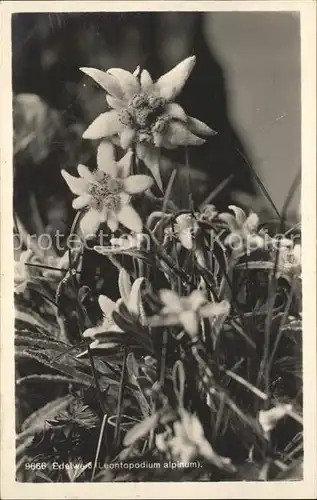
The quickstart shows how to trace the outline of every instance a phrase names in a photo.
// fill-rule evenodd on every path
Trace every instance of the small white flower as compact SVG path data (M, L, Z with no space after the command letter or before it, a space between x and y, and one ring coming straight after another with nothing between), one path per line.
M191 250L194 246L195 241L195 237L199 229L199 222L211 222L216 217L218 213L214 205L206 205L201 213L199 212L195 213L195 216L189 213L184 213L177 216L176 221L174 225L174 233L178 238L181 243L186 249Z
M103 88L108 92L107 101L112 110L101 114L97 117L84 133L83 137L89 139L97 139L105 137L111 137L118 140L123 150L135 145L137 155L151 170L154 176L159 158L157 148L164 147L170 149L176 148L180 145L200 145L206 141L197 135L208 136L216 133L202 122L187 115L181 106L173 102L182 89L192 71L196 61L195 55L182 61L170 71L161 77L154 83L147 69L140 71L139 66L134 73L118 68L112 68L105 72L94 68L79 68L86 74L92 78Z
M116 303L103 294L98 297L98 302L101 310L103 314L103 318L100 324L94 327L89 328L84 331L83 336L86 338L90 338L94 340L90 346L92 348L101 348L106 346L108 348L116 347L118 345L117 342L107 342L105 338L107 332L122 332L122 329L118 327L112 317L112 313L116 308Z
M125 269L121 268L118 281L121 298L120 298L115 302L104 295L99 295L98 302L103 314L103 318L101 323L95 327L89 328L83 333L84 337L92 338L94 340L90 347L100 349L116 347L118 342L107 342L107 332L124 332L114 321L112 315L115 310L117 310L121 303L123 302L129 311L134 317L142 322L143 311L141 301L141 287L144 282L145 278L139 278L135 280L132 286L131 285L130 277Z
M278 261L278 275L284 275L299 276L301 272L301 245L292 243L290 246L288 245L281 246L279 250Z
M172 438L172 433L171 429L169 429L165 431L156 435L155 439L155 443L158 450L163 453L167 453L169 449L168 441Z
M48 266L57 269L43 269L43 277L49 280L52 279L60 279L66 275L63 271L69 269L69 254L68 249L62 257L58 257L48 256L45 263ZM73 257L75 252L72 252Z
M198 213L198 220L202 222L204 222L211 223L215 218L218 214L218 212L216 209L215 205L211 204L207 204L207 206L206 204L199 215Z
M111 231L116 231L120 223L132 231L139 233L142 229L142 220L131 204L131 195L144 192L152 186L153 179L146 175L129 175L132 153L128 152L118 163L114 158L114 147L110 142L104 141L98 146L97 159L98 168L92 172L82 164L78 166L79 179L62 170L62 175L73 193L79 196L72 202L75 209L89 208L80 221L80 226L85 238L93 237L102 222L106 222Z
M260 410L258 417L259 422L267 438L269 432L274 429L277 424L279 420L286 416L292 409L292 404L281 404L268 410Z
M234 214L226 213L219 214L218 218L226 223L231 233L225 238L224 244L230 247L236 256L240 256L244 254L246 250L249 251L263 248L265 241L265 233L258 230L259 222L259 218L257 214L252 212L247 216L241 208L231 204L228 209L233 210Z
M220 456L215 452L210 444L205 438L203 428L198 418L181 407L179 411L180 419L173 424L173 433L170 431L166 431L156 436L156 444L158 449L164 453L168 452L173 460L187 463L199 456L203 457L218 468L225 468L232 471L235 470L229 458Z
M197 234L199 230L199 225L196 218L192 214L184 213L177 216L176 221L173 227L173 230L168 231L169 228L166 228L165 231L166 241L169 237L176 236L180 242L182 246L188 250L194 250L194 254L197 262L200 266L204 267L206 266L206 262L203 249L197 244L196 239ZM197 214L197 218L198 218L200 214Z
M203 318L208 318L212 321L220 316L225 317L229 314L230 308L229 303L225 300L219 303L214 303L208 302L203 292L199 290L195 290L187 297L179 297L176 292L166 289L160 290L160 298L164 305L159 315L150 319L150 324L153 326L167 325L165 326L181 325L190 336L194 337L198 334L200 321Z
M143 310L143 306L141 292L141 288L146 283L146 279L142 277L137 278L131 285L131 280L129 275L127 271L123 268L120 269L118 282L119 290L121 297L117 302L118 307L122 301L125 304L130 314L142 324L144 324L145 315Z
M176 218L176 222L174 225L174 234L177 236L183 247L189 250L193 249L196 235L198 231L199 227L196 219L189 213L185 213L180 215Z
M14 289L15 293L20 294L24 293L28 282L31 276L30 277L29 267L25 264L29 263L34 255L31 249L26 250L21 252L20 256L19 261L15 261L14 266Z

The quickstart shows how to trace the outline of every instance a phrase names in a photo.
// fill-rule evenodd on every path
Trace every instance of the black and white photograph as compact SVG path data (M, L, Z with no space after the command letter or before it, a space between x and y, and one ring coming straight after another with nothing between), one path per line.
M4 381L13 385L14 407L11 424L14 429L14 480L21 488L46 483L52 495L56 483L77 483L83 496L91 483L175 483L215 483L237 483L236 494L242 483L301 483L304 479L304 462L303 319L307 290L303 289L302 254L313 274L315 267L303 242L302 223L305 213L304 174L313 189L316 184L313 158L311 174L304 173L303 94L303 14L297 1L292 8L252 8L252 1L245 10L227 6L238 2L203 2L168 10L167 2L141 3L100 2L95 10L82 2L46 2L45 10L27 1L10 15L11 49L10 61L12 130L8 138L12 154L11 194L6 190L6 205L12 204L8 234L1 242L12 251L12 302L14 306L14 334L2 330L3 337L12 338L13 374ZM305 337L314 352L316 329L314 323ZM161 498L158 485L148 498ZM315 250L314 230L307 234ZM118 498L104 490L102 498ZM314 280L309 294L314 298Z

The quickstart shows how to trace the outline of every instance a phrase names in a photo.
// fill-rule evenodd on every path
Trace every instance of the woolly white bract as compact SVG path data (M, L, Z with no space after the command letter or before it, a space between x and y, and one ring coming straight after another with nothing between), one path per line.
M132 153L128 152L118 163L114 159L114 147L109 141L102 141L98 148L97 157L98 169L92 172L84 165L78 165L79 178L74 177L63 169L62 174L72 192L78 196L73 202L73 207L79 210L88 206L87 211L80 222L81 230L86 238L93 236L98 229L101 223L106 222L112 231L116 231L120 223L132 231L139 233L142 229L142 220L131 204L131 195L144 192L151 187L153 182L152 178L146 175L130 175L131 157Z
M206 140L200 137L214 135L215 131L199 120L195 118L188 116L181 106L173 101L181 91L192 71L197 59L193 56L182 61L170 71L161 77L154 83L148 71L144 69L137 68L133 74L121 68L112 68L105 72L94 68L80 68L83 72L91 77L103 88L108 92L107 101L112 110L100 114L92 123L82 136L87 139L100 139L106 137L110 138L124 149L134 146L138 156L152 172L161 188L158 168L159 160L159 148L175 149L179 146L195 146L203 144Z

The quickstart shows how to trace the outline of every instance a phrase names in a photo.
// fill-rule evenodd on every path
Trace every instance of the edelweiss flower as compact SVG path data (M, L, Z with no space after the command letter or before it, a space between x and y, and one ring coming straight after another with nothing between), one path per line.
M121 298L115 302L104 295L100 295L98 299L99 305L103 313L103 319L101 323L95 327L89 328L82 334L85 338L89 337L95 341L89 346L94 349L100 349L116 347L119 344L116 342L111 342L107 341L107 332L124 332L114 321L112 315L121 303L123 301L131 314L142 321L141 287L144 281L144 278L139 278L135 280L132 286L131 285L130 277L125 269L121 268L118 281Z
M200 319L205 318L213 320L222 316L227 317L230 310L230 304L225 300L219 303L212 303L208 302L203 292L199 290L193 291L189 297L180 297L174 292L167 289L160 290L160 298L164 305L160 315L152 317L150 321L151 326L163 326L182 325L187 333L194 338L198 333Z
M21 252L19 260L14 262L14 289L15 293L20 294L24 293L28 282L30 278L30 274L29 269L26 264L30 262L31 259L34 255L31 249L26 250Z
M165 229L165 241L176 235L182 246L188 250L194 250L194 254L196 258L197 263L203 267L206 265L204 253L201 245L197 245L196 236L199 230L199 225L196 218L191 214L185 213L179 215L176 219L175 223L173 226L173 231L170 227Z
M208 204L204 206L201 212L198 216L198 220L201 222L204 222L211 223L215 218L218 214L215 205L211 204Z
M69 254L68 249L62 257L58 257L48 256L45 262L46 265L52 268L57 268L55 269L43 269L43 277L49 280L52 279L60 279L65 276L65 272L62 270L69 270ZM75 250L71 251L73 260L76 256Z
M113 68L105 72L94 68L79 68L86 74L92 78L103 88L108 92L107 101L112 110L101 114L97 117L84 133L83 137L89 139L97 139L105 137L115 137L119 139L121 147L125 150L135 144L137 154L151 170L158 162L158 154L156 148L163 147L170 149L176 148L180 145L200 145L206 141L196 135L212 135L216 133L202 122L194 118L187 116L182 107L173 102L182 89L192 71L196 61L195 55L184 60L154 83L148 71L137 68L133 74L123 69Z
M202 456L211 463L220 468L225 468L234 472L235 469L229 458L220 456L215 452L209 442L206 440L202 426L199 420L195 415L191 414L184 409L179 410L181 419L173 424L173 433L166 431L156 436L156 445L159 450L165 453L169 453L173 460L188 463L198 456Z
M176 236L177 236L183 247L189 250L193 249L194 246L195 236L198 231L199 227L196 219L189 213L179 215L176 219L176 223L174 225L174 232Z
M292 404L281 404L268 410L260 410L258 417L259 422L266 436L267 436L270 431L274 429L277 424L279 420L286 416L292 409Z
M194 247L195 237L199 229L199 222L206 222L211 223L218 213L214 205L206 205L201 212L196 212L194 217L191 213L184 213L179 215L176 219L176 224L174 224L174 232L182 244L186 249L190 250Z
M103 294L98 297L98 302L101 310L103 314L103 318L100 324L94 327L89 328L83 332L83 336L86 338L90 338L94 340L90 345L90 348L94 349L111 348L115 347L119 344L116 342L110 342L106 340L107 332L122 332L122 330L115 322L112 317L112 313L116 308L116 303Z
M246 249L248 251L263 248L265 241L265 233L262 231L258 231L259 221L259 216L255 213L250 213L248 217L242 209L231 204L228 208L234 212L234 214L226 213L219 214L218 219L227 223L230 233L223 242L232 249L233 253L237 256L243 255Z
M293 276L296 275L300 275L301 271L301 244L295 244L294 246L292 242L291 246L287 245L281 246L279 250L278 263L278 274L283 275L289 275Z
M98 168L92 172L83 165L78 165L79 178L74 177L63 169L62 174L72 192L78 196L73 202L73 207L77 209L88 208L80 223L81 230L86 238L93 236L102 222L106 222L112 231L116 231L120 223L135 232L142 232L142 220L130 203L132 194L141 193L151 187L153 179L146 175L129 175L132 153L128 152L118 163L114 158L114 147L110 142L104 141L98 146L97 159Z

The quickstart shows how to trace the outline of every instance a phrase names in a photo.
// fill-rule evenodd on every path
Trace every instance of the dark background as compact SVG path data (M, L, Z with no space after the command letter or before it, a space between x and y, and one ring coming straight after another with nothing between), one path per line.
M134 70L138 63L147 68L155 79L190 54L196 54L197 64L178 101L189 114L204 121L219 133L205 145L190 149L190 163L195 172L193 186L195 199L198 203L227 176L234 173L232 181L216 200L219 208L225 209L229 203L238 199L246 207L269 209L267 202L262 198L245 163L249 163L260 176L279 209L300 166L300 36L298 15L292 13L216 12L210 13L182 12L142 13L127 13L15 14L12 19L12 82L14 95L29 93L38 95L43 101L35 105L31 113L29 102L16 112L14 121L15 129L22 130L25 120L40 139L31 151L21 151L15 155L15 205L26 225L31 224L33 219L29 193L33 190L45 230L68 227L73 214L70 208L71 197L60 176L61 167L75 172L77 162L93 161L94 145L81 140L81 133L98 114L107 109L104 92L78 69L81 65L107 69L114 66ZM168 158L180 165L184 163L184 150L180 148ZM40 107L45 105L45 119L24 119L29 114L40 115ZM296 212L299 200L298 191L290 211ZM36 148L47 149L47 154L37 155ZM52 129L50 141L44 122Z

